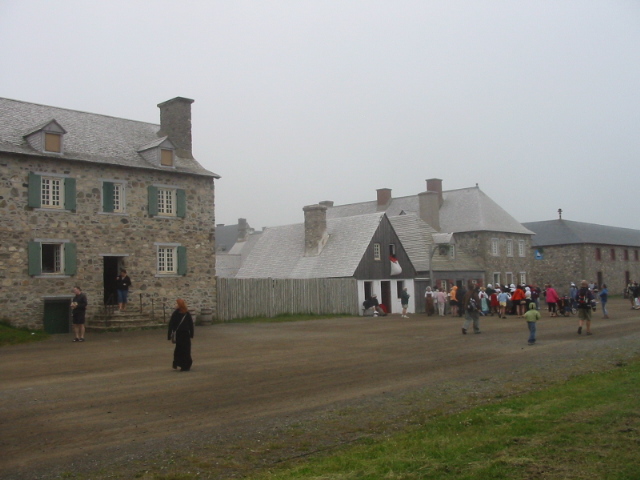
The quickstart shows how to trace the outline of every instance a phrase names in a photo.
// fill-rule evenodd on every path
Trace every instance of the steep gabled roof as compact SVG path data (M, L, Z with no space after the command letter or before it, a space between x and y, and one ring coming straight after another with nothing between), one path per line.
M334 278L353 277L384 215L383 213L371 214L345 218L327 219L327 227L328 239L320 255L305 257L305 227L303 223L278 227L271 227L264 231L237 273L236 278Z
M595 224L556 219L555 220L523 223L527 228L533 231L535 235L532 240L532 246L537 247L577 244L600 244L621 246L640 247L640 231L636 230Z
M37 131L40 126L46 125L53 120L64 129L64 153L55 157L74 160L166 171L167 169L150 163L137 153L141 148L158 141L159 125L107 116L1 98L0 99L0 151L46 157L49 156L32 148L23 137L28 133ZM219 176L205 169L193 158L180 158L176 156L174 168L170 171L217 177Z
M391 223L413 265L418 272L425 272L429 271L430 254L433 243L433 234L438 233L415 214L410 213L388 218ZM456 249L455 258L451 259L449 255L439 255L438 251L433 256L433 271L483 271L483 268L468 255L461 251Z
M463 189L443 191L443 203L440 209L440 230L444 232L462 232L485 231L505 232L531 235L533 233L521 224L477 187ZM383 211L390 217L396 216L410 212L419 214L419 199L417 195L403 197L392 198L388 205L380 211L376 201L370 201L340 206L330 207L327 211L327 218L338 218Z

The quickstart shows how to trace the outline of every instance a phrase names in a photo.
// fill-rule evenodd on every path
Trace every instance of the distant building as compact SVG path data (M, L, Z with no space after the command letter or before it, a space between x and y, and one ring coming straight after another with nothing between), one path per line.
M120 268L126 268L133 281L131 307L142 304L162 315L163 305L172 311L176 298L183 297L195 313L202 307L215 308L214 182L219 176L205 169L192 157L191 100L179 97L160 104L160 125L0 98L0 303L3 317L18 325L26 325L56 333L69 331L69 303L74 285L79 285L89 297L88 322L107 305L115 303L115 280Z
M533 273L539 284L552 283L559 293L567 293L571 282L577 283L583 279L595 283L599 286L606 282L611 294L622 294L629 281L640 281L640 230L629 229L558 219L546 221L524 223L523 225L535 233L532 243L533 255Z

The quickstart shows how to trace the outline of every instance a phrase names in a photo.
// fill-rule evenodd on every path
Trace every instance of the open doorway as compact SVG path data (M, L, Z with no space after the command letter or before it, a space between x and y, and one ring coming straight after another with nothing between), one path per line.
M381 281L381 302L384 306L387 313L392 313L392 307L393 301L392 303L391 288L391 281Z
M105 306L117 305L117 296L116 279L119 274L119 270L121 266L121 257L113 256L104 256L103 264L103 274L104 296L103 301Z

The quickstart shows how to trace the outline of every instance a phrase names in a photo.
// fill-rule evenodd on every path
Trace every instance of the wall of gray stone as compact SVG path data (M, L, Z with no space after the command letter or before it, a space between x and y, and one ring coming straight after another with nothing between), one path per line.
M571 282L577 283L582 280L597 283L598 279L598 272L602 273L602 282L607 284L610 294L622 294L626 286L627 277L633 281L640 281L640 261L635 261L635 247L586 244L588 245L570 245L543 247L542 259L533 261L533 270L535 278L539 279L539 285L551 282L559 293L567 293ZM601 254L601 260L596 260L596 248L600 248ZM615 249L615 260L611 260L610 249ZM628 251L629 259L625 261L624 250Z
M214 246L214 180L209 177L87 163L35 158L4 154L0 159L0 316L7 318L15 325L42 328L44 298L71 298L73 285L80 285L89 298L88 321L102 310L104 286L103 277L105 255L125 255L124 262L133 283L130 299L132 308L137 308L141 300L147 311L153 304L158 314L166 304L170 315L177 297L184 298L192 311L196 313L205 308L216 309L215 253ZM67 239L75 243L77 248L77 275L31 277L28 272L28 242L37 239ZM27 206L29 172L70 175L76 179L77 212L36 209ZM149 184L171 185L186 190L187 209L186 218L161 218L148 216L148 189ZM181 244L187 248L187 274L183 276L157 276L155 242ZM102 179L126 182L126 214L102 214Z

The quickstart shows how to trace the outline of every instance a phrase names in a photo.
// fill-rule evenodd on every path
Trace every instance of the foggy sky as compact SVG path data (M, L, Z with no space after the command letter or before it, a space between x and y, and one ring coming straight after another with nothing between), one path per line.
M159 123L158 103L177 96L192 98L194 156L204 167L222 176L216 183L216 223L234 224L242 216L255 228L303 222L303 206L329 199L340 205L376 199L377 188L391 188L394 198L423 192L426 178L442 178L445 191L476 185L521 222L556 219L560 207L565 219L640 229L640 211L637 190L640 147L640 1L566 1L303 1L70 1L0 0L0 97L150 122Z

